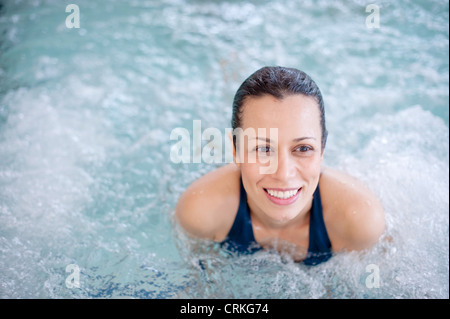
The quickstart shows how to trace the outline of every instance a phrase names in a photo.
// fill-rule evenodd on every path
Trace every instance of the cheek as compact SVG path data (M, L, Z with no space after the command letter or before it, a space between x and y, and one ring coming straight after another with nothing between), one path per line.
M266 175L261 175L259 171L259 165L250 163L241 163L241 174L243 183L247 191L247 195L252 197L259 196L260 192L259 186L262 179L266 177Z
M313 157L306 159L305 158L297 161L297 166L296 168L298 176L305 182L310 185L314 185L318 183L320 177L322 166L322 160L320 156L316 157Z
M255 163L241 163L240 167L241 171L242 178L252 183L253 184L257 182L261 177L259 173L259 165Z
M322 163L322 159L320 156L319 159L311 163L310 172L310 178L315 181L312 183L316 184L319 182L321 171Z
M312 174L316 174L320 172L323 158L320 154L316 154L314 155L309 157L299 158L296 162L298 169L305 172L305 173Z

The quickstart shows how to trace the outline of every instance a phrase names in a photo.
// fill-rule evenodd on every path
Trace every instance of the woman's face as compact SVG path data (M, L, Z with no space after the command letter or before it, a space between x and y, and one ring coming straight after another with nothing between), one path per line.
M239 156L237 162L241 169L242 180L248 196L248 202L252 212L263 222L281 226L291 221L298 216L302 216L310 209L313 194L318 184L323 156L321 145L321 138L320 113L318 105L314 98L298 94L289 96L279 100L270 95L248 98L244 103L241 124L243 132L254 132L254 134L248 134L241 149L245 152L245 157ZM267 170L268 165L273 169ZM278 130L274 135L274 128Z

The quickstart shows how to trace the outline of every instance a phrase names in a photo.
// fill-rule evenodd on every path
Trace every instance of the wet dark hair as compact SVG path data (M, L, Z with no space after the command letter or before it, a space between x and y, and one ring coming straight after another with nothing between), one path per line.
M254 97L261 97L265 95L270 95L280 100L288 96L298 94L313 97L318 104L320 112L320 122L322 135L321 140L322 151L324 150L328 133L326 129L324 103L320 90L312 78L302 71L294 68L287 68L278 66L270 67L266 66L258 70L245 80L238 89L235 95L233 103L232 119L231 122L233 130L240 127L242 118L243 106L247 98ZM233 142L236 148L236 136L233 134Z

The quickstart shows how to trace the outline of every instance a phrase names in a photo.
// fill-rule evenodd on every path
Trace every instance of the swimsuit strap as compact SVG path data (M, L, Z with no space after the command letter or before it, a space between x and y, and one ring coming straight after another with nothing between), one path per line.
M323 262L327 260L331 257L331 243L329 239L325 224L323 217L323 213L320 192L318 185L313 196L313 201L310 214L309 241L308 254L307 258L303 262L307 265L315 265L319 263Z
M239 206L235 220L230 230L226 240L222 244L229 246L234 250L240 252L251 252L259 249L255 239L250 215L250 212L247 201L247 196L241 178L240 180L240 201Z

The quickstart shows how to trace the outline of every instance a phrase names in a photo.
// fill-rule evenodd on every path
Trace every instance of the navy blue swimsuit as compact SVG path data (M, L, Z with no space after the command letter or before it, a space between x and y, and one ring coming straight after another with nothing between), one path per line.
M247 196L241 180L240 197L240 202L237 214L234 222L226 239L221 244L221 246L231 251L235 251L241 253L253 253L263 248L258 245L254 237L252 225L247 200ZM332 256L331 247L331 243L329 239L323 218L319 187L318 185L313 196L313 201L310 216L309 243L307 258L302 262L307 265L316 265L326 261Z

